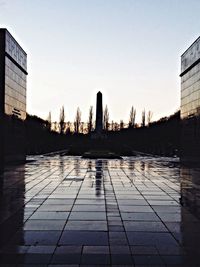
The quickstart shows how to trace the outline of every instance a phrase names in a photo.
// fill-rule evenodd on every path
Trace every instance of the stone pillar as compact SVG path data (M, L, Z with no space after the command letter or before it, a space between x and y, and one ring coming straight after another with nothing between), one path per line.
M99 91L97 94L96 110L96 122L95 131L98 133L102 133L103 127L103 114L102 99L102 93Z
M4 116L5 90L5 35L4 31L0 31L0 173L2 173L4 169L4 128L5 120Z

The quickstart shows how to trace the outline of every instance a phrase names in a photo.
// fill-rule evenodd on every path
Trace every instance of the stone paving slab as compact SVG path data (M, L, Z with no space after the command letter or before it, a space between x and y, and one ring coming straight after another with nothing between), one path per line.
M42 157L36 156L35 160L24 165L7 169L1 177L0 196L0 267L20 266L53 267L95 267L158 266L199 266L200 241L199 198L200 194L198 185L193 182L200 178L200 169L189 169L179 165L177 160L170 158L136 157L128 157L121 160L90 160L73 157L55 155Z

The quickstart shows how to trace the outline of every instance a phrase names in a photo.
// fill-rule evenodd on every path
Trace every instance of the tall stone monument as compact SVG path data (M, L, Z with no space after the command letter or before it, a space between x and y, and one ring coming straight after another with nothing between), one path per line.
M116 159L121 159L121 157L110 150L109 149L107 141L106 143L107 135L103 129L103 111L102 94L100 91L97 93L96 104L96 119L95 130L91 135L91 139L93 139L91 143L90 150L85 152L82 157L84 158L97 159L105 158ZM101 181L101 178L97 175L99 174L97 169L96 182L96 184L99 189L100 184L99 177Z
M102 98L102 93L99 91L97 94L96 109L96 120L95 131L97 134L101 134L103 130L103 113Z

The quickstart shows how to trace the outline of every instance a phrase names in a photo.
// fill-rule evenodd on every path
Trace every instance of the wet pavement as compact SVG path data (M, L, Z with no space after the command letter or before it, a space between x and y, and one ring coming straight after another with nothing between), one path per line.
M56 156L35 157L36 161L31 161L22 166L8 168L1 178L0 191L0 266L76 267L91 266L116 266L120 267L133 266L200 266L200 175L200 169L190 169L179 165L178 160L169 158L131 157L120 160L89 160L78 157Z

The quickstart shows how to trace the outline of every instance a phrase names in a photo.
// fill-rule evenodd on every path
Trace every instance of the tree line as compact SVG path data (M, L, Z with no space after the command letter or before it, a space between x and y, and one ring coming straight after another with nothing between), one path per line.
M180 148L180 130L181 126L180 119L180 110L170 116L162 118L157 121L152 122L152 112L148 112L142 111L140 126L135 122L136 114L136 110L132 106L130 111L128 124L121 120L119 123L110 121L108 106L105 107L103 117L103 127L106 134L106 139L98 140L93 139L91 134L94 129L94 121L93 106L89 108L88 120L84 125L82 122L80 109L78 108L76 112L74 122L66 122L65 112L64 107L61 107L59 121L55 130L52 121L50 112L46 121L36 116L27 114L25 122L12 116L5 116L4 138L5 150L9 157L14 153L37 154L41 154L59 150L67 149L71 155L81 155L86 151L93 149L101 149L114 151L122 155L132 155L132 151L136 150L161 155L178 155Z
M60 109L60 115L58 123L57 121L52 122L51 117L51 112L49 112L49 114L47 118L47 128L51 131L58 132L61 134L73 134L71 133L80 134L90 134L93 130L94 132L95 119L94 117L93 106L90 106L88 115L88 119L86 123L81 120L81 116L82 114L80 108L78 107L76 111L75 117L73 122L67 121L66 123L66 118L64 106ZM124 120L120 120L120 122L118 122L111 120L110 122L110 117L108 107L106 104L103 114L103 130L106 131L119 131L125 128L135 128L148 126L152 123L153 112L151 111L146 112L145 109L142 111L141 118L141 123L136 123L136 109L132 106L130 111L128 123L125 123Z

